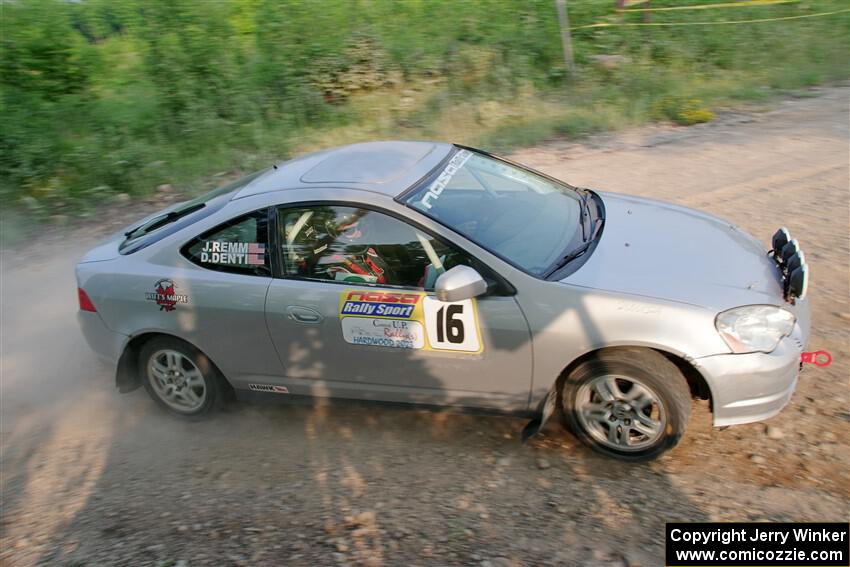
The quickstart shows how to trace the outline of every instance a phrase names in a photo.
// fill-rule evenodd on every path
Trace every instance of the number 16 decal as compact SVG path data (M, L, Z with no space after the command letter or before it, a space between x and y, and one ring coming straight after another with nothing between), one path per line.
M481 345L479 333L476 306L473 300L467 300L449 303L440 301L431 296L425 296L423 302L425 325L429 344L431 349L478 353L481 349Z

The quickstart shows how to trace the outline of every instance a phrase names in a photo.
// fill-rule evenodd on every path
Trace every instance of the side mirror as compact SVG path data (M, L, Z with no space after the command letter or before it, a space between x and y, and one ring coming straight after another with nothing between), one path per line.
M442 274L437 279L435 283L435 289L436 297L441 301L451 302L460 301L473 298L486 293L488 286L483 277L474 269L468 266L462 265L458 265Z

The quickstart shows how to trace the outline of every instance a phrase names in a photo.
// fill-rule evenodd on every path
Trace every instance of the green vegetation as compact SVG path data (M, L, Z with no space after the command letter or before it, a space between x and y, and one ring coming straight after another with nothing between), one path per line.
M658 102L655 106L655 116L668 119L680 125L691 125L711 121L715 116L713 112L707 109L702 106L702 101L698 99L688 99L680 97L665 97Z
M191 194L224 174L257 169L277 159L319 147L374 138L436 138L481 145L500 151L554 136L573 137L653 120L670 120L683 125L712 120L714 108L768 97L772 91L795 89L848 77L850 14L735 25L662 27L596 27L572 32L578 72L569 78L564 67L554 0L401 1L155 0L24 0L0 4L0 118L0 197L5 206L18 206L36 214L85 211L119 194L146 195L165 182ZM846 0L807 0L764 6L652 12L652 23L778 18L846 9ZM574 0L568 3L572 25L642 22L643 13L615 14L614 0ZM653 7L704 3L700 0L654 0Z

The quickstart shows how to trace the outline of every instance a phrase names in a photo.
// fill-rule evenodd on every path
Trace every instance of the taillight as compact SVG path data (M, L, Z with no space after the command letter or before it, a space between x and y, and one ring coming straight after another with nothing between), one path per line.
M79 307L81 311L96 312L96 308L84 290L80 288L78 288Z

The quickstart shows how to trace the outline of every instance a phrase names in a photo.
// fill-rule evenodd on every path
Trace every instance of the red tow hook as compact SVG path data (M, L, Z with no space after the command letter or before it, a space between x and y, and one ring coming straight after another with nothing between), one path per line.
M801 352L801 363L806 364L813 364L819 367L824 367L829 366L832 362L832 356L828 351L820 350L821 351L805 352Z

